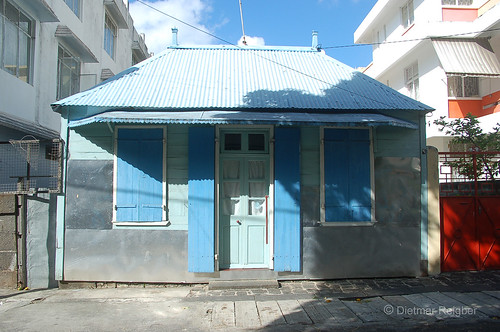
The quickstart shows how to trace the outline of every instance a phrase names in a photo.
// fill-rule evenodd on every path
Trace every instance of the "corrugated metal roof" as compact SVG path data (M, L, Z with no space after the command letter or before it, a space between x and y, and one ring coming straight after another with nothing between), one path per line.
M433 39L432 42L438 56L445 72L449 74L460 74L496 76L500 75L500 64L487 39L485 38L477 38L473 39Z
M326 55L322 52L308 48L291 48L265 47L259 48L224 46L190 47L177 46L168 49L164 52L134 66L93 88L54 103L52 107L65 106L89 106L98 108L102 111L114 109L141 110L163 109L170 110L232 109L262 109L347 110L417 110L429 111L433 109L404 95Z
M83 119L69 122L69 127L77 127L93 123L142 124L257 124L298 125L302 124L313 125L359 126L394 126L406 128L417 129L418 127L415 123L379 114L344 113L330 114L306 113L270 112L247 112L225 111L195 111L173 112L140 112L118 111L112 111L96 115Z

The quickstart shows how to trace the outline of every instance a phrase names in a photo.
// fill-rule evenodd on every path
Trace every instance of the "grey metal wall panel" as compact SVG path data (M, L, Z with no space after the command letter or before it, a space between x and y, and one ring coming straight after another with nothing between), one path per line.
M67 229L65 237L66 246L65 251L64 280L69 281L104 281L127 282L175 282L194 281L194 273L187 273L187 231L173 231L138 229L88 230Z
M420 158L383 157L375 158L375 205L376 220L380 223L396 223L400 225L413 226L420 226L421 201L420 192Z
M66 195L67 208L66 209L66 229L112 229L113 187L113 161L105 160L70 160L68 163L68 175Z
M305 278L340 278L408 276L417 276L420 272L420 231L418 227L387 227L375 225L362 227L304 227L303 232L304 237L303 242L303 273Z

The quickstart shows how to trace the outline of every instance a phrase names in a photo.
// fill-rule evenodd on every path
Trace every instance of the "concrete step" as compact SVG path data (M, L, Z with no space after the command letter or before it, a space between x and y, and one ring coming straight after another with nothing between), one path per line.
M209 282L208 287L209 290L216 290L239 289L254 289L259 288L257 289L267 288L265 289L274 288L279 288L279 282L276 280L215 280Z

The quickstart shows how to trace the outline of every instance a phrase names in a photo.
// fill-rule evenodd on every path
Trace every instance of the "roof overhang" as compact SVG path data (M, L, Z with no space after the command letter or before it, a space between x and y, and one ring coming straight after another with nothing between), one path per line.
M27 134L33 135L37 137L49 139L59 138L60 134L56 131L48 128L36 123L28 122L26 120L11 116L7 114L0 112L0 126L4 126Z
M97 59L90 49L65 25L58 25L55 33L55 37L59 38L72 49L81 60L82 62L87 63L98 63Z
M418 129L418 125L411 122L380 114L374 113L333 113L329 114L307 113L277 112L250 112L228 111L201 111L179 112L139 112L117 111L110 111L79 120L70 121L68 127L77 127L94 123L133 124L231 124L260 125L264 124L283 125L313 125L361 127L388 126L392 126L413 129Z
M464 39L437 39L432 38L432 44L444 70L448 75L459 74L457 75L480 76L500 76L500 64L491 46L486 38Z

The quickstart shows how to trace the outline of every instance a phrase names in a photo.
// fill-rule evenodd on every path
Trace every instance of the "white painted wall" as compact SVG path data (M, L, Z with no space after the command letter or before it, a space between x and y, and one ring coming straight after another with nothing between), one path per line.
M54 35L59 24L65 25L88 47L100 63L92 64L82 63L81 71L80 87L82 91L101 82L101 69L106 68L116 74L132 65L133 21L126 7L127 1L117 0L127 14L128 29L118 29L115 54L115 59L111 58L104 49L104 19L105 7L102 0L82 0L81 18L78 18L62 0L44 0L56 15L60 22L35 22L35 40L32 73L33 79L31 84L26 83L0 69L0 113L51 129L55 131L60 131L60 116L51 109L50 104L56 100L57 82L57 54L59 42L71 51L69 47L59 40ZM22 10L30 16L35 19L37 15L22 7L22 1L18 1ZM5 136L0 138L6 140Z

